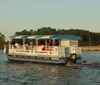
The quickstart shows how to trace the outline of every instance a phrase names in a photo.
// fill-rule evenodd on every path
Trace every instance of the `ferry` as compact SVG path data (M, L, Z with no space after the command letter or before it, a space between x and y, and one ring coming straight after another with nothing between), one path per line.
M20 61L37 62L47 63L62 64L66 64L69 60L73 62L76 62L78 58L82 55L82 52L81 47L78 46L78 41L82 39L80 36L72 35L30 35L32 36L26 35L13 35L15 36L10 36L9 39L9 45L7 46L5 45L4 49L4 53L7 53L8 57L7 55L8 60L13 61Z

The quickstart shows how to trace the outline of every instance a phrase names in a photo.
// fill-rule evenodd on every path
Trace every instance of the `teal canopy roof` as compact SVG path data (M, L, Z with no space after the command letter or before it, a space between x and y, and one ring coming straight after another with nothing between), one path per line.
M51 36L51 38L60 39L67 39L78 40L82 40L82 38L78 36L74 35L53 35L55 36Z
M34 35L30 36L26 35L16 35L8 37L12 39L14 38L17 39L23 39L21 38L30 39L65 39L78 40L82 40L82 38L78 36L74 35Z
M9 38L14 39L18 39L27 38L29 36L27 35L16 35L12 36L9 36Z
M10 39L17 37L15 35L13 36L9 36L9 38L12 38Z

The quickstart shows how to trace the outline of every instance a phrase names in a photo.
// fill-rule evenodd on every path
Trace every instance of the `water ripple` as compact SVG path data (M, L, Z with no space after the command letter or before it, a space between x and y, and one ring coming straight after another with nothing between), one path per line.
M88 64L84 63L86 64L76 64L68 66L69 65L65 66L62 66L46 64L42 64L28 63L24 63L8 62L7 58L6 60L6 55L3 54L1 50L0 55L0 85L100 85L100 65L98 61L98 63ZM85 54L85 57L87 53L84 52L83 57ZM88 56L91 56L89 53ZM99 56L99 54L96 55Z

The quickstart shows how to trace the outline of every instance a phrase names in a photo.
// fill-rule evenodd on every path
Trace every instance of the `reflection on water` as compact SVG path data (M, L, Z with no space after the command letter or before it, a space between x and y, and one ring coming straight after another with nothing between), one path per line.
M83 51L82 60L85 60L89 62L100 62L100 51Z
M10 62L7 60L6 55L5 56L1 50L0 53L0 85L100 85L100 66L90 66L92 65L86 66L85 65L83 66L78 65L72 66L61 66L57 65L43 64L26 63L22 63ZM92 61L90 62L95 61L100 61L100 52L98 51L94 52L94 51L85 52L84 50L83 55L84 58L82 58L83 60Z

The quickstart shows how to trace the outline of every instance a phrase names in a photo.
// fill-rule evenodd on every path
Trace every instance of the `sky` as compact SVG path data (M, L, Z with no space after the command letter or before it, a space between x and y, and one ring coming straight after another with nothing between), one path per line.
M0 0L0 32L3 34L7 37L14 34L16 31L20 31L25 30L23 29L29 30L31 29L36 30L42 27L49 27L49 26L53 28L68 29L72 28L75 29L81 29L88 30L94 32L100 32L100 0Z

